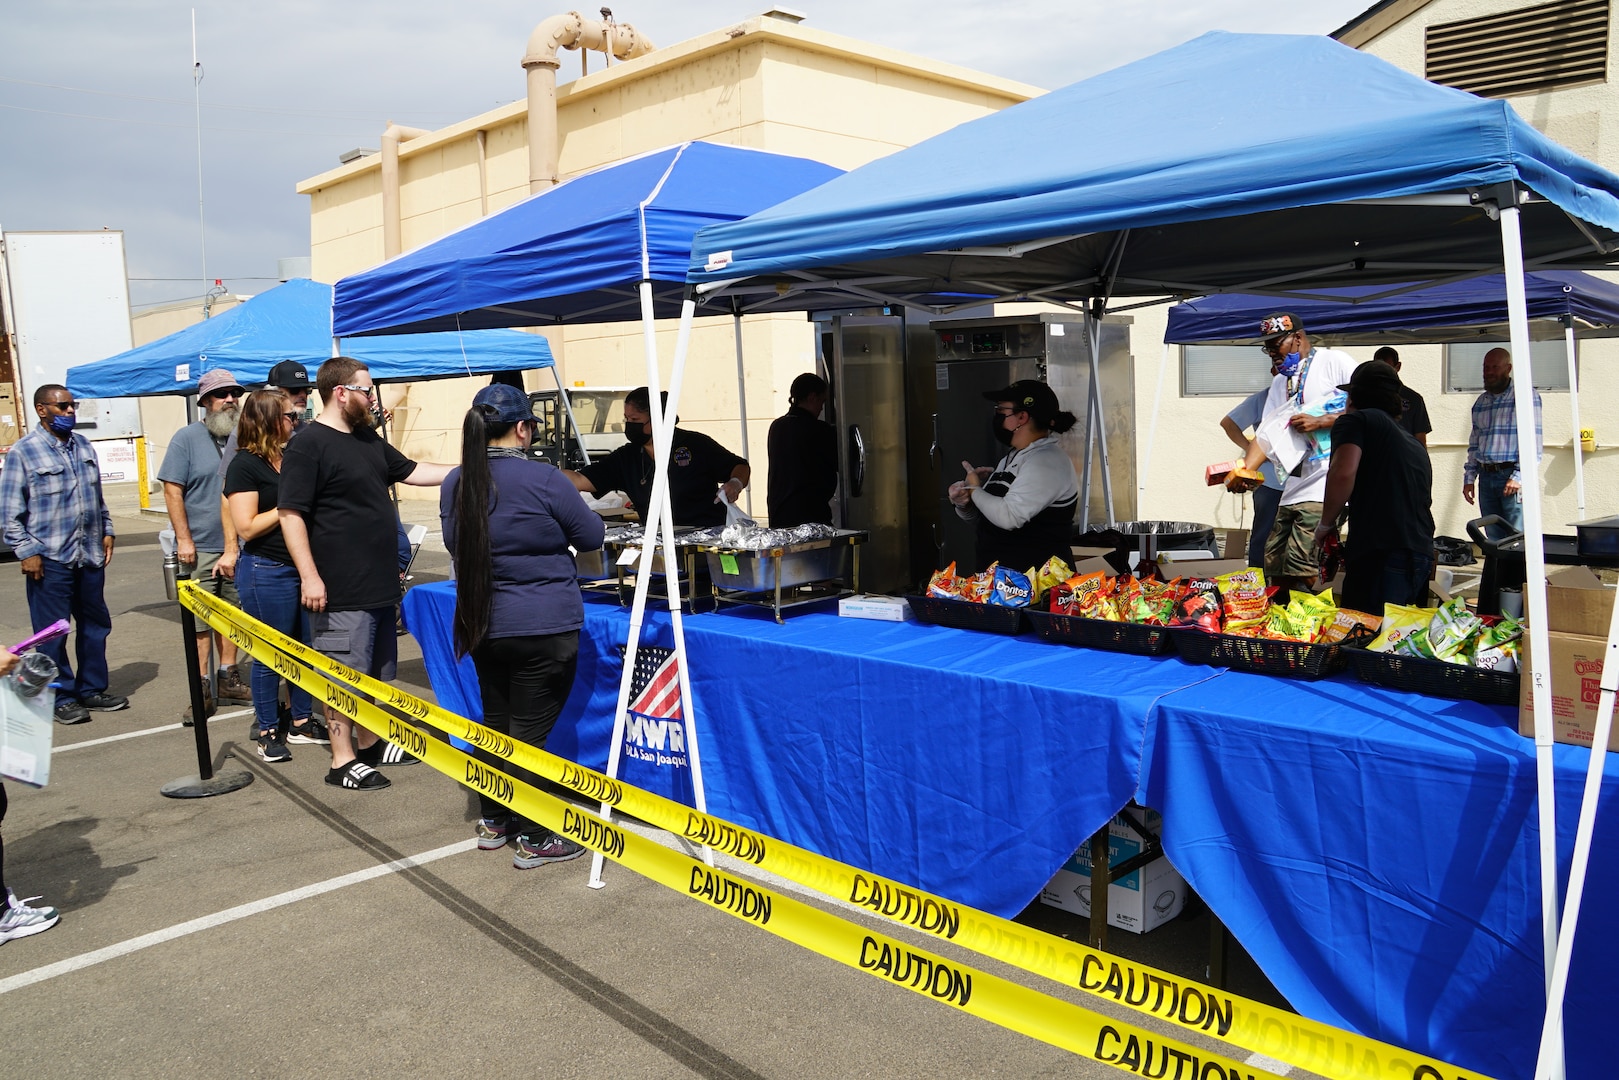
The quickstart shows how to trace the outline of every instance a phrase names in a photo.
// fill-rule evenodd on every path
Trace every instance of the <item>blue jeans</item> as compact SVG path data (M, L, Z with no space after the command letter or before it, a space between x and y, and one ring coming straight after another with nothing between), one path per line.
M236 572L236 585L246 613L299 642L305 642L300 594L300 578L294 566L244 552L239 556ZM283 681L270 666L255 662L252 669L251 686L255 716L260 731L277 728L279 684ZM308 718L312 711L310 694L294 684L288 683L290 711L294 721Z
M1478 475L1476 485L1477 502L1481 516L1497 515L1509 524L1509 533L1523 533L1522 503L1520 494L1504 495L1502 489L1511 478L1511 472L1507 470L1481 470Z
M67 659L66 638L58 638L39 647L60 669L57 703L103 692L108 688L106 641L112 628L111 617L104 600L105 571L103 567L71 566L42 557L43 578L38 581L25 576L27 599L32 626L36 632L61 619L72 619L75 631L76 676Z

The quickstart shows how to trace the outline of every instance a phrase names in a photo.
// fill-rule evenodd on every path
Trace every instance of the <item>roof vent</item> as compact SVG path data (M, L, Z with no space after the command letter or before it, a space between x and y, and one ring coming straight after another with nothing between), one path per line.
M800 23L807 17L806 13L795 9L783 7L774 7L764 12L763 17L776 19L794 24Z
M1426 27L1425 74L1430 81L1486 96L1502 97L1585 83L1605 81L1608 46L1609 0L1555 0L1549 3L1478 18Z
M340 164L347 164L364 157L379 154L381 152L377 149L355 148L339 154L339 158Z

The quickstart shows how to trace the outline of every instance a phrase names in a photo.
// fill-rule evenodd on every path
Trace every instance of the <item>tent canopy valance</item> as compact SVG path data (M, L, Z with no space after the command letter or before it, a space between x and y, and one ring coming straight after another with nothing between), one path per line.
M285 360L299 360L314 368L332 355L331 309L332 286L295 278L217 316L111 358L68 369L67 384L75 394L93 398L195 394L200 375L207 370L224 366L246 385L263 383L273 365ZM424 335L410 338L347 342L345 353L368 362L374 382L398 382L546 368L554 364L548 341L535 334L504 330Z
M1257 342L1257 328L1261 319L1282 307L1296 315L1313 336L1330 338L1334 344L1448 343L1506 339L1508 317L1503 276L1495 274L1423 288L1393 289L1387 286L1363 286L1322 290L1309 298L1220 293L1176 304L1169 309L1165 341L1172 344ZM1525 276L1527 311L1535 338L1550 339L1563 336L1562 320L1569 319L1578 336L1619 336L1619 285L1584 272L1539 272Z

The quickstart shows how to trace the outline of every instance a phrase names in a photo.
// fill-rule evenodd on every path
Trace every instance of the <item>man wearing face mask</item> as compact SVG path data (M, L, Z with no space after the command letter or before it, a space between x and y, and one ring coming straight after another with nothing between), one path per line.
M961 519L977 521L977 559L979 572L994 562L1018 571L1039 567L1055 556L1066 562L1072 561L1072 530L1079 492L1077 473L1058 435L1071 429L1077 421L1072 413L1061 410L1056 395L1047 384L1036 380L1020 380L1003 389L985 392L984 397L995 404L991 427L998 443L1011 449L992 469L963 462L967 477L951 485L948 495Z
M1349 382L1357 366L1353 357L1341 351L1317 347L1310 340L1296 315L1282 311L1265 318L1261 323L1262 348L1277 370L1267 395L1262 425L1284 411L1290 427L1307 437L1304 457L1285 479L1276 517L1265 548L1264 569L1267 582L1287 590L1313 591L1320 574L1320 554L1315 537L1320 522L1331 450L1331 427L1347 406L1347 395L1338 387ZM1234 472L1225 482L1229 490L1246 490L1256 486L1265 452L1256 439L1249 449L1243 470Z
M89 711L115 711L127 707L128 699L108 693L107 641L112 620L104 599L105 571L114 551L114 527L102 494L98 461L92 443L74 430L78 406L70 390L58 383L37 387L32 400L41 424L13 445L0 472L0 517L4 538L20 560L32 628L37 632L62 619L71 618L76 635L76 671L68 662L65 637L39 646L61 669L53 714L58 723L75 724L90 720Z
M725 501L735 504L752 473L746 460L730 452L708 436L678 427L674 428L668 479L673 522L677 526L712 527L726 524L725 504L718 502L716 491L722 488ZM651 501L655 471L648 388L640 386L625 395L624 419L627 444L577 472L565 471L577 489L586 493L624 492L631 506L644 514ZM659 399L667 406L667 393Z
M208 590L234 606L240 604L233 578L239 548L233 526L223 513L223 483L219 469L226 442L235 430L241 398L246 392L228 369L214 369L203 374L198 384L198 404L203 417L178 432L170 444L158 471L181 565ZM196 636L200 670L209 672L210 637L218 661L217 694L222 700L246 703L252 701L249 685L236 669L237 648L229 638L205 629Z

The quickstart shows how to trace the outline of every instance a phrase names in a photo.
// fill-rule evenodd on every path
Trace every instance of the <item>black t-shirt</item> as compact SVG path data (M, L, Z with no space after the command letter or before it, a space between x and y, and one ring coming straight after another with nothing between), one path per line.
M1413 436L1431 433L1433 429L1423 397L1417 392L1402 384L1400 392L1403 405L1403 411L1400 421L1401 426Z
M1330 433L1334 449L1354 444L1362 450L1349 505L1348 555L1355 556L1390 550L1431 551L1435 529L1431 512L1432 468L1426 449L1387 413L1376 408L1347 412L1336 420Z
M256 453L238 452L232 456L224 479L224 492L227 498L235 493L256 492L258 497L258 513L277 509L280 484L280 473ZM292 562L279 526L259 537L245 542L245 551L256 556L284 563Z
M705 435L675 427L669 474L669 488L675 526L707 527L726 524L725 505L714 502L718 487L729 479L736 466L747 462ZM624 492L637 510L644 514L650 505L655 469L654 459L642 447L627 443L606 458L585 467L581 472L591 483L598 494L614 491Z
M405 480L417 466L368 427L348 434L316 421L286 446L280 477L279 507L302 512L307 525L312 556L328 593L327 610L366 610L392 606L400 596L399 566L396 560L398 517L389 497L389 484Z
M769 524L777 529L809 523L832 524L830 500L836 490L839 464L836 432L831 426L803 409L795 407L771 424L768 435L769 472L767 498Z

